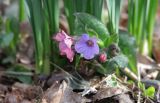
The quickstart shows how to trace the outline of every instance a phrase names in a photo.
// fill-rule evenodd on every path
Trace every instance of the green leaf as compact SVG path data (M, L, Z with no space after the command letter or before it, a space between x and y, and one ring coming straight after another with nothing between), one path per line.
M119 55L107 60L108 61L104 64L103 65L103 66L106 70L105 74L106 73L108 73L106 74L115 72L116 69L122 69L128 66L128 59L125 55L121 54L122 55Z
M32 81L32 77L26 76L16 76L16 78L17 78L24 83L29 84L31 84L33 80Z
M84 28L82 30L85 30L85 31L83 31L83 33L87 31L85 29L86 28L91 29L95 31L98 35L101 40L104 40L109 37L108 31L103 23L102 23L97 19L91 15L86 13L75 13L76 18L77 16L77 20L78 24L77 22L78 25L80 21L81 26L84 26L80 28Z
M20 64L17 65L17 64L13 66L6 71L6 75L17 78L18 79L22 82L24 83L31 84L33 80L32 79L32 75L29 75L30 74L32 74L31 69L32 68L29 68ZM27 75L23 75L25 74L29 74Z
M16 36L14 37L18 38L19 30L19 21L14 17L13 16L10 20L10 28L11 32L13 32Z
M96 61L96 60L91 64L97 67L95 68L97 72L101 73L102 74L108 74L112 73L116 71L116 69L122 69L128 66L128 59L125 55L121 54L119 55L107 60L106 62L102 64Z
M113 34L112 36L111 34L109 38L106 38L106 40L104 42L105 47L107 47L112 44L114 43L118 43L119 39L119 36L117 34Z
M134 73L137 73L137 67L135 66L137 66L136 51L136 43L135 38L131 36L128 32L120 30L119 33L120 33L119 38L119 46L123 54L127 56L129 60L129 65L131 69Z
M145 90L147 96L151 98L154 98L155 90L156 89L152 86L148 88Z
M4 48L5 47L9 46L12 41L14 36L13 33L9 33L7 34L0 34L0 47Z
M144 83L140 82L138 82L138 87L145 93L142 95L146 95L145 89L146 91Z
M98 39L98 34L92 29L86 29L86 31L89 35L91 37L96 36Z
M118 83L115 77L110 77L112 78L106 81L109 86L112 87L117 87L118 85Z
M7 64L7 63L15 63L15 58L12 55L9 55L2 60L2 64ZM9 52L11 54L10 52ZM7 51L6 51L7 52ZM7 54L7 53L6 54Z
M116 56L112 58L108 61L110 66L113 67L111 66L116 64L119 68L124 68L128 66L128 59L125 55L121 54L121 55Z

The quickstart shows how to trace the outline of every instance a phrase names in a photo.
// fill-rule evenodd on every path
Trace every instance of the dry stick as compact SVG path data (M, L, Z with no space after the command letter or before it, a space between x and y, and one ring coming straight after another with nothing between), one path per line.
M129 68L125 67L126 68L122 69L123 72L133 80L136 81L138 81L138 79L137 75L132 72Z
M124 68L123 72L127 74L130 78L138 82L138 83L142 81L141 80L140 69L138 69L138 77L129 69L127 67L125 68ZM138 96L138 102L136 103L142 103L140 102L141 98L141 91L139 89Z
M151 64L153 65L148 64L138 63L138 67L144 68L150 70L155 70L160 71L160 64Z
M123 72L127 74L130 78L138 82L138 84L141 80L140 71L140 69L138 69L138 77L129 69L127 67L125 68L124 68ZM137 103L142 103L140 102L141 100L141 91L139 89L138 95L138 99Z

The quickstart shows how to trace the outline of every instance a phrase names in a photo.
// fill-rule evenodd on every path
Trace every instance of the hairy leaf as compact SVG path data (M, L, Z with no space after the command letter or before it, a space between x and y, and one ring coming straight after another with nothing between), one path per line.
M101 40L104 40L109 37L109 34L107 29L104 24L100 22L97 18L93 17L93 16L86 13L75 13L75 15L77 18L78 25L79 24L81 24L81 30L87 30L85 28L94 30L98 35ZM82 31L85 32L87 31Z
M129 65L132 70L132 71L136 73L137 72L136 65L137 65L136 60L137 62L136 57L136 47L135 38L131 36L128 32L120 30L119 34L120 32L119 39L120 39L119 42L119 46L123 54L127 56L129 60Z
M117 55L119 56L116 56L110 59L106 62L105 67L107 69L107 73L111 73L116 71L116 69L122 69L128 66L128 58L126 56L122 55Z
M116 69L122 69L128 66L128 59L125 55L121 54L119 55L107 60L104 64L97 64L98 70L97 68L97 72L101 73L102 74L107 74L115 72Z

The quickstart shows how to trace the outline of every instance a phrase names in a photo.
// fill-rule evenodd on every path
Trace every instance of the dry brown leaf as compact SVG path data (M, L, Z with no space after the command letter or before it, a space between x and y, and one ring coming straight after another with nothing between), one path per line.
M66 82L62 82L62 84L58 83L60 82L56 82L46 91L42 100L42 103L60 103L61 100L64 93L64 91L67 87L67 86Z
M137 56L138 61L137 66L140 71L143 78L146 79L155 79L157 77L160 70L160 66L158 65L157 64L153 59L147 56L146 56L139 54Z
M118 99L119 103L134 103L131 99L128 94L123 94L119 95L115 97L117 101Z
M101 88L93 97L94 102L95 101L107 98L117 95L127 92L125 91L121 88L117 87L110 87L108 88Z
M48 89L45 93L42 99L42 103L86 103L86 101L90 101L88 100L84 97L82 97L82 96L78 94L73 92L71 88L70 89L65 81L64 80L61 84L58 82L54 83L51 88Z

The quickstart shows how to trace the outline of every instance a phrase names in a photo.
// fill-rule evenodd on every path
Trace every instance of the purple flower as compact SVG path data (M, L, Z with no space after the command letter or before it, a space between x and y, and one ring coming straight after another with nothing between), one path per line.
M78 53L82 54L85 59L90 59L94 58L95 55L99 53L99 47L97 43L97 39L95 38L90 38L87 34L83 34L80 39L75 45L75 49Z
M71 47L73 43L73 38L69 36L63 31L62 31L58 33L52 38L55 40L59 42L59 47L61 56L62 55L66 55L67 57L70 61L71 63L73 61L74 53L74 52Z

